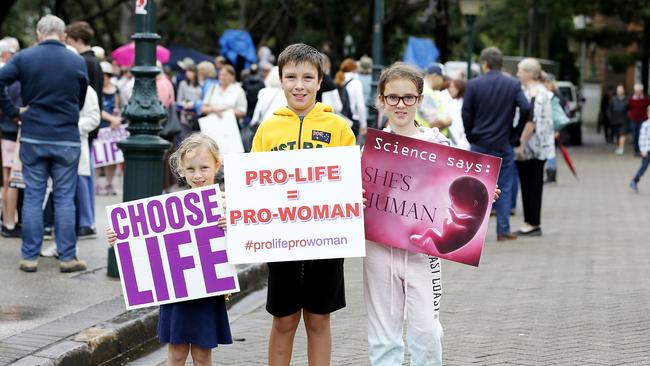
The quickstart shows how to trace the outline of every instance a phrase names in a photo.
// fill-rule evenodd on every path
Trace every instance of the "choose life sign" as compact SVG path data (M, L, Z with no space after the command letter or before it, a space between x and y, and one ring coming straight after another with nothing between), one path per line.
M366 239L382 244L475 266L478 266L488 225L491 206L501 163L499 158L377 130L368 129L362 160L363 184L367 200L365 213L366 217Z
M121 125L115 129L108 127L100 128L98 132L97 138L93 140L91 155L94 165L96 168L124 163L124 159L122 151L117 147L117 143L128 137L127 125Z
M228 263L224 233L216 224L223 212L218 186L214 185L185 191L132 201L106 207L109 223L117 236L115 251L127 310L230 293L240 291L235 266Z
M230 154L225 156L224 173L226 183L228 256L231 263L251 263L365 256L365 242L363 224L363 212L359 146L310 149L243 154Z

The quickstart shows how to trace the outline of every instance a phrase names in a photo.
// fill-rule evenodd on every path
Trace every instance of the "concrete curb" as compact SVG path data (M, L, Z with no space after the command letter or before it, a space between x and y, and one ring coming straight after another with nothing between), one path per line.
M158 308L153 307L130 311L126 311L105 321L100 322L77 333L63 337L21 356L9 365L16 366L81 366L118 364L120 361L140 355L159 345L157 338ZM231 296L227 305L230 307L252 292L258 290L266 285L267 271L266 264L238 265L237 269L240 286L240 292ZM122 297L111 300L111 303L122 302ZM92 311L97 309L90 308L86 311ZM74 314L82 317L84 314Z

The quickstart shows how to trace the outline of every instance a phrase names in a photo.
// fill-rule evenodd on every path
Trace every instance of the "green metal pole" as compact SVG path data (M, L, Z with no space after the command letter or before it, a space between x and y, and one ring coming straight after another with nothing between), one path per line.
M466 19L468 30L468 44L467 53L468 51L467 60L467 80L471 79L472 52L473 50L473 31L474 17L476 16L470 15L466 15Z
M378 114L376 109L374 97L377 95L377 83L382 69L383 39L383 20L384 0L374 0L374 16L372 34L372 52L373 64L371 88L371 95L372 97L368 106L369 113L368 114L368 126L377 128L380 122L378 120Z
M135 65L132 69L135 80L132 96L125 109L124 116L129 122L128 130L131 135L117 146L123 151L125 162L123 185L123 201L128 201L162 194L163 188L163 155L170 147L170 143L159 137L158 133L161 129L159 123L167 114L158 97L155 79L160 71L156 66L156 43L161 37L155 33L156 13L155 1L147 0L144 11L136 12L136 33L131 37L135 42ZM107 274L111 277L119 277L114 248L109 248L108 267Z

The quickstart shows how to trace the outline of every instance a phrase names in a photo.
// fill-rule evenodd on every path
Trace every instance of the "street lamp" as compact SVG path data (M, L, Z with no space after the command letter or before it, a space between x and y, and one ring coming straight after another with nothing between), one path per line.
M372 56L373 60L371 90L371 98L369 102L368 109L370 112L368 113L369 127L379 128L380 123L376 109L374 96L376 96L377 90L377 83L382 69L383 37L383 16L384 0L374 0L374 15L372 33Z
M460 8L461 14L465 16L468 30L467 69L467 80L471 79L472 52L473 46L473 28L474 20L480 9L480 0L460 0Z
M586 78L586 42L584 34L581 34L580 55L580 76L581 86ZM591 18L587 16L580 14L581 15L574 16L573 19L574 28L580 32L584 31L591 22Z
M156 13L155 1L137 0L136 5L136 33L131 37L135 42L135 64L132 69L135 79L133 92L124 112L124 116L129 122L129 128L130 136L125 140L118 143L118 147L123 151L125 163L123 186L123 202L162 194L163 185L162 181L163 173L163 154L170 148L170 143L160 138L158 134L161 129L158 122L168 114L158 98L155 79L160 71L156 66L156 43L161 37L155 33ZM109 250L107 275L111 277L119 277L114 250L111 246Z

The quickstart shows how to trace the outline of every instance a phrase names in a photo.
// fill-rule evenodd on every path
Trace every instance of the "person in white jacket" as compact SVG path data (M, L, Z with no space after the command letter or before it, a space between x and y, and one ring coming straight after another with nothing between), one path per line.
M78 169L77 189L75 197L75 204L77 208L79 220L77 227L89 227L94 228L95 220L95 206L94 183L90 173L93 172L88 139L88 134L100 125L100 110L97 95L89 85L86 95L84 105L80 111L79 126L81 145L81 151ZM50 246L42 249L41 255L46 256L52 256L56 255L56 244Z
M250 123L251 126L256 126L273 116L273 112L278 108L287 105L287 101L282 90L278 67L274 66L269 73L264 81L266 86L258 92L258 100L253 113L253 116Z

